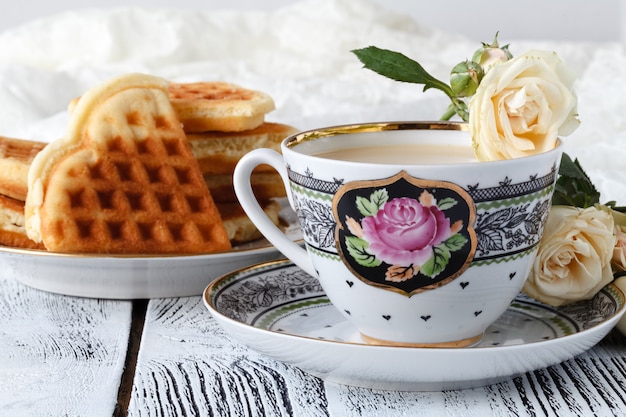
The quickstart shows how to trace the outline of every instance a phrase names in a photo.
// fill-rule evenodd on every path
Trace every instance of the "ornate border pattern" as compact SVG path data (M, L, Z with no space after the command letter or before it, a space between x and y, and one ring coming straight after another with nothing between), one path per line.
M468 185L465 188L476 204L477 215L475 227L478 243L474 264L478 262L489 262L504 256L511 256L529 251L537 245L549 211L550 199L557 173L555 165L550 172L543 176L533 175L526 181L514 183L508 176L499 181L499 186L480 188L480 184ZM308 246L320 252L331 255L337 254L333 238L336 226L331 205L333 195L344 183L344 179L335 179L331 182L315 178L313 172L308 167L304 174L296 172L288 166L288 173L299 222L304 233L304 238Z

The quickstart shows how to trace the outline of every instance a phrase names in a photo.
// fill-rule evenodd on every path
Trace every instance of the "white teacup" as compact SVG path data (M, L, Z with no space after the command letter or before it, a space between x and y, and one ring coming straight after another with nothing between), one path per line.
M548 213L562 151L560 144L553 150L530 157L494 162L476 162L466 124L441 122L408 122L404 123L378 123L332 127L299 133L285 139L281 145L282 155L267 149L254 150L241 159L234 173L235 191L242 206L250 218L269 241L295 264L318 279L334 306L356 325L365 341L375 344L450 347L461 347L478 343L487 327L503 313L521 289L534 259ZM289 202L298 216L306 249L291 241L266 216L254 196L250 183L251 171L260 164L269 164L280 173L288 191Z

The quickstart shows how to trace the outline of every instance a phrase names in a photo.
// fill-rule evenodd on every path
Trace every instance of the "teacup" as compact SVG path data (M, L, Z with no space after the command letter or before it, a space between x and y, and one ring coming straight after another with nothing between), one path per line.
M316 276L333 305L353 323L366 343L424 347L465 347L479 342L484 332L508 307L523 285L536 254L550 206L562 150L560 142L554 150L524 158L481 163L475 160L466 124L450 122L405 122L337 126L298 133L285 139L281 146L282 154L266 149L257 149L244 156L236 167L233 179L237 196L246 213L268 240L289 259L309 274ZM287 189L290 204L297 214L305 248L290 240L264 214L251 189L250 178L253 169L260 164L269 164L280 173Z

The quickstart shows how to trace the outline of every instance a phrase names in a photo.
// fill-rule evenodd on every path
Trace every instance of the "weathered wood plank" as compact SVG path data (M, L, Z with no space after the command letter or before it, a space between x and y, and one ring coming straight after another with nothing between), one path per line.
M130 403L129 416L179 416L183 415L212 416L328 416L324 385L319 379L311 377L296 369L276 362L244 347L230 339L212 318L198 297L152 300L149 304L140 352L137 363L134 391Z
M192 415L233 416L360 416L380 417L461 415L466 416L541 416L626 415L626 339L615 332L593 350L560 365L519 376L499 384L469 390L436 392L386 392L325 383L294 368L264 357L232 340L215 322L203 306L199 297L153 300L149 304L129 413L130 416L169 416Z
M331 415L372 417L411 416L419 417L448 415L479 416L552 416L556 417L589 415L604 416L626 416L626 338L614 331L595 348L575 358L552 367L531 372L498 384L468 390L418 393L412 392L384 392L332 385L327 385L328 402L332 410Z
M11 279L4 278L0 275L0 415L12 416L112 416L114 412L128 344L132 303L71 297L47 293L30 288Z

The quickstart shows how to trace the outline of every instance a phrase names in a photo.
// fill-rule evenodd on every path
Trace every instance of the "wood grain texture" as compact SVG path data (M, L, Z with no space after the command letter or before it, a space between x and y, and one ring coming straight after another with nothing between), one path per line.
M552 416L556 417L573 416L626 416L626 338L614 331L595 348L579 356L555 366L521 375L501 383L479 388L455 391L431 392L386 392L334 385L327 385L327 394L332 416L397 417L404 416L420 417L441 416L474 416L478 417L501 416Z
M154 300L149 303L141 347L137 364L134 388L128 416L328 416L324 387L321 380L309 376L297 369L273 361L246 348L230 339L212 318L198 297Z
M15 281L3 278L0 273L0 411L2 416L113 416L127 348L130 323L131 303L71 297L48 293L33 289Z
M468 390L435 392L391 392L328 384L297 369L265 357L233 341L215 322L203 306L199 297L153 300L149 304L129 414L133 416L366 416L374 417L427 416L535 416L626 415L626 339L617 332L612 333L593 350L554 367L539 370L490 386Z

